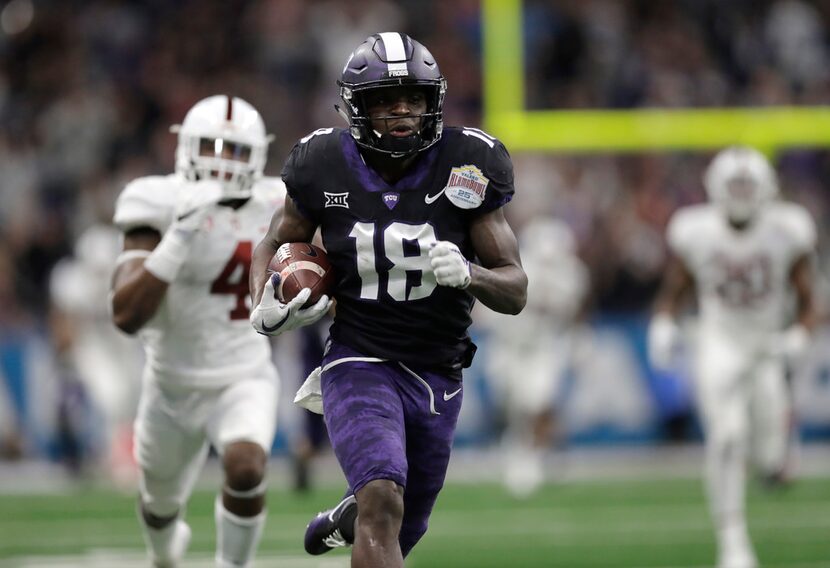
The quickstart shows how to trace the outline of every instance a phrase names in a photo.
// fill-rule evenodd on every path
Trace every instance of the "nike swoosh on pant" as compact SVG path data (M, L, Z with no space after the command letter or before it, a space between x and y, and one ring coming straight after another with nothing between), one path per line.
M461 392L462 388L460 388L448 394L445 390L443 396L444 401L448 401L450 400Z

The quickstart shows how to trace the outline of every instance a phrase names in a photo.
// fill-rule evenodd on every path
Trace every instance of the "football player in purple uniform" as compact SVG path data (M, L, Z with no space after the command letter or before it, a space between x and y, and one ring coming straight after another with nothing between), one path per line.
M315 308L299 309L310 293L305 290L286 306L274 298L274 284L266 268L280 243L311 240L318 227L338 279L333 294L338 306L321 368L322 406L332 445L351 489L335 509L319 514L306 529L306 550L314 555L353 541L352 566L401 567L407 554L427 530L429 516L444 481L462 398L461 370L469 366L476 348L467 334L475 299L497 312L516 314L525 307L527 282L515 237L501 209L514 195L512 162L506 149L497 139L475 128L444 128L441 112L447 83L426 47L402 33L381 33L370 36L349 56L339 82L348 128L320 128L298 141L281 172L288 191L284 212L274 217L270 231L254 252L251 276L252 324L261 333L277 334L316 319Z

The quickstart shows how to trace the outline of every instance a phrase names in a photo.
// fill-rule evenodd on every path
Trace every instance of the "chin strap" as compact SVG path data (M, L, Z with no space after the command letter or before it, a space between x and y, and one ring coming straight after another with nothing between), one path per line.
M419 151L421 148L423 140L419 132L405 137L396 137L389 134L378 135L378 132L373 132L377 137L376 149L381 151L390 153L393 158L401 158L409 156Z
M348 113L339 105L335 104L334 107L337 113L345 120L347 124L351 125L351 119Z

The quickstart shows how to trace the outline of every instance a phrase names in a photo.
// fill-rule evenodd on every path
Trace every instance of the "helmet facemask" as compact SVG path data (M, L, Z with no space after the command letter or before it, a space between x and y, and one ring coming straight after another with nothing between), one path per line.
M181 125L174 125L170 130L178 134L178 146L176 152L176 171L190 181L214 179L221 185L224 199L250 198L254 183L262 177L267 158L267 147L273 137L265 134L265 126L259 113L247 102L239 98L217 95L201 100L190 109Z
M182 154L182 163L186 164L181 171L189 181L196 181L210 179L218 181L223 189L223 195L228 198L240 198L249 197L254 182L262 175L266 158L264 146L258 147L226 138L199 136L183 136L179 143L179 149Z
M441 138L443 127L443 103L447 85L433 57L425 47L405 34L390 32L371 35L350 55L338 84L340 88L340 96L344 104L343 108L336 106L337 110L349 123L350 133L359 146L394 158L403 158L427 149ZM379 132L373 127L366 103L367 95L380 89L393 87L421 89L426 99L426 111L418 116L420 120L419 128L409 136L396 136ZM401 116L375 117L375 120L399 120Z
M733 147L725 150L716 156L706 173L704 181L709 199L718 206L730 222L736 225L747 225L753 221L767 202L778 194L777 180L774 171L762 154L753 149L744 147Z
M755 180L749 176L737 176L726 180L721 204L729 220L735 223L742 224L748 222L756 216L762 205L761 190Z
M443 100L446 89L446 82L442 79L439 84L429 83L396 81L386 84L377 84L355 89L342 85L340 91L341 97L350 112L347 117L350 123L350 132L358 145L397 158L410 156L431 146L440 139L443 128ZM410 117L419 119L419 124L414 132L409 136L401 137L390 135L388 127L383 134L372 126L373 120L397 121L404 117L396 115L383 116L372 119L369 115L366 102L366 96L380 89L392 88L399 86L420 89L424 93L427 103L426 112Z

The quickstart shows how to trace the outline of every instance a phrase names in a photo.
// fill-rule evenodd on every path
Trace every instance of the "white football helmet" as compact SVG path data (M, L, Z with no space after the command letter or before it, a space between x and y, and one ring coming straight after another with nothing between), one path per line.
M523 227L518 237L523 255L533 256L541 261L553 261L559 258L571 255L576 252L577 245L575 236L567 223L554 217L540 216L532 219Z
M114 269L121 249L121 232L115 226L107 224L97 224L89 227L79 236L74 245L74 255L77 260L96 273L107 275Z
M250 198L253 183L262 176L267 158L267 147L273 136L267 135L262 117L252 105L240 98L223 95L214 95L198 102L188 111L182 124L172 126L170 131L178 134L178 144L176 152L176 171L190 181L214 179L221 183L224 198Z
M767 159L758 151L749 147L735 146L723 150L714 157L704 176L704 184L709 200L721 208L731 222L742 224L751 221L765 204L777 196L778 192L777 176Z

